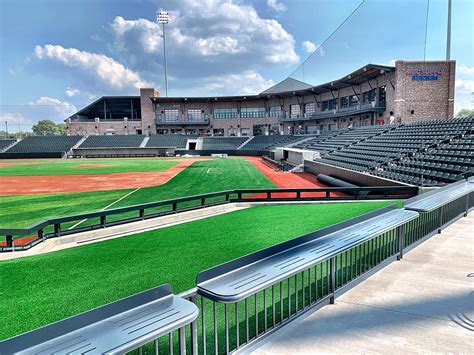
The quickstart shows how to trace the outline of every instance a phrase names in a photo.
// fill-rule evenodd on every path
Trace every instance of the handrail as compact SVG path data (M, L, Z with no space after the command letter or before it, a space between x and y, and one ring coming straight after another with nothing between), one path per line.
M262 189L235 189L151 202L129 206L60 217L44 219L24 228L0 228L0 236L7 236L7 247L0 247L0 251L10 251L14 248L13 236L20 237L29 235L37 231L39 240L51 237L56 237L109 226L137 221L165 215L187 211L194 209L209 207L225 203L238 202L305 201L330 200L350 200L397 199L415 196L418 191L418 187L404 186L390 186L378 187L340 187L318 188L290 188L280 189L276 188ZM60 225L68 222L79 221L92 218L100 218L100 223L84 227L73 228L68 230L62 230ZM128 212L138 212L137 216L108 222L107 217ZM170 210L148 214L145 214L145 210L164 206L170 206ZM15 246L15 250L21 250L28 249L34 243L39 243L35 240L20 246ZM196 205L178 208L179 203L198 201ZM54 226L54 232L45 233L45 228ZM218 201L209 201L210 198L225 197ZM333 196L334 193L348 194L346 196ZM282 193L290 194L291 196L280 197ZM371 192L375 194L371 196L362 192Z

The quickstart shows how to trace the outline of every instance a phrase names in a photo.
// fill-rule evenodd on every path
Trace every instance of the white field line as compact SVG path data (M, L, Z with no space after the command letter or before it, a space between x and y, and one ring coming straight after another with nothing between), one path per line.
M110 204L100 210L101 211L103 211L117 203L129 196L137 191L141 189L141 187L138 187L138 188L128 193ZM78 226L87 220L88 219L83 219L75 224L69 228L67 229L69 230L74 228Z

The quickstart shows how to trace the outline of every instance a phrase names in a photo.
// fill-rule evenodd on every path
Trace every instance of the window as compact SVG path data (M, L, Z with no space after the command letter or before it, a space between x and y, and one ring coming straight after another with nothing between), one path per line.
M375 101L375 89L369 91L367 91L362 94L362 102L365 103L369 103Z
M249 136L250 134L250 128L241 128L241 135L244 136Z
M188 120L193 121L202 121L203 119L203 115L202 110L198 109L188 109L187 112L187 116Z
M164 113L165 121L175 121L179 119L179 110L175 109L166 109L168 110L164 110Z
M322 101L321 105L322 107L322 111L328 111L336 109L336 99L332 99L328 100Z
M386 102L386 87L384 86L380 87L379 88L379 106L385 106Z
M240 118L263 118L265 115L265 107L244 107L246 108L241 108Z
M292 118L296 118L300 117L301 112L300 107L300 105L290 105L290 117Z
M224 129L213 129L213 135L216 136L224 136Z
M235 128L229 128L228 131L228 135L231 136L236 136L237 134L237 129Z
M346 108L350 107L357 106L359 102L358 97L355 95L351 95L349 96L341 97L340 102L341 100L341 108Z
M272 117L278 117L282 116L282 111L281 106L271 106L270 109L269 116Z
M307 115L311 115L315 113L315 105L316 107L315 103L307 103L305 106L305 112Z
M232 119L237 117L237 108L217 108L219 109L214 109L213 114L214 114L214 118L219 119Z

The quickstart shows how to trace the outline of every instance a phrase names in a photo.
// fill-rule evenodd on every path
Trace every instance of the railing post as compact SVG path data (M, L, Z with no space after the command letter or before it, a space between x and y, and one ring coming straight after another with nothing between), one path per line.
M195 319L191 324L191 347L192 353L193 355L197 355L198 353L198 339L197 324L197 320ZM196 300L195 296L191 296L190 299L191 302L195 304L196 304Z
M178 335L179 339L179 353L181 354L185 354L186 352L186 343L185 330L184 326L180 328L179 329Z
M6 247L13 247L13 236L9 235L7 235L6 238Z
M242 199L242 193L240 192L237 193L237 199L239 203Z
M325 192L326 196L325 194L326 197L324 198L329 199L330 199L330 191L327 191Z
M172 211L176 211L177 209L177 203L172 203Z
M225 200L226 202L230 202L230 195L228 194L225 195Z
M330 300L330 304L334 304L335 302L335 294L336 284L335 286L336 280L336 271L337 273L335 266L335 256L331 258L330 264L331 288L330 292L331 292Z
M267 199L270 200L271 198L271 192L267 192Z
M438 214L438 225L439 223L438 234L442 233L441 232L441 228L443 224L443 207L445 206L441 206L439 209Z
M100 222L101 228L105 228L106 226L106 217L107 216L104 215L100 216Z
M61 227L59 223L55 224L54 225L54 236L56 237L60 237L61 235Z
M139 217L143 220L145 216L145 211L144 209L140 209L139 212Z
M302 192L298 191L296 193L296 199L299 200L301 199L301 193Z
M469 208L469 194L466 194L465 197L465 210L464 217L467 217Z
M200 202L201 206L205 205L205 199L203 196L200 200Z
M43 229L39 229L41 230L38 230L38 236L37 234L38 239L39 239L43 240L44 238L44 233Z
M405 246L405 225L402 225L397 228L397 241L399 252L397 258L397 260L401 260L403 257L403 250Z

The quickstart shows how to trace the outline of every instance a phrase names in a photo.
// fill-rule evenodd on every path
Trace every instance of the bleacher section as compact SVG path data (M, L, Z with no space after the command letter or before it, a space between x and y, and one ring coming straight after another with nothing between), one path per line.
M304 136L279 135L269 135L267 136L261 135L256 136L241 148L243 150L270 150L276 147L281 146L286 146L304 139L308 137Z
M146 136L140 135L102 135L100 136L91 136L87 137L83 143L78 148L135 148L139 147L145 137Z
M390 130L345 147L339 150L331 150L333 146L330 139L321 142L320 146L326 143L329 147L318 161L354 170L366 172L412 184L437 185L457 181L464 175L472 174L470 137L473 130L474 118L461 120L456 119L431 121L413 124L397 126Z
M13 144L13 143L17 141L14 139L0 139L0 151L1 151L6 148Z
M203 140L203 150L235 150L249 138L247 137L204 137Z
M80 136L31 136L25 138L5 151L5 154L35 154L54 153L58 153L60 157L61 154L70 150L73 146L79 142L82 137Z
M164 148L175 147L179 149L186 149L187 139L194 139L198 137L195 135L179 135L175 134L167 135L162 135L152 135L146 145L146 147L153 147Z
M294 148L312 150L317 150L317 146L318 148L320 143L338 135L344 132L346 130L335 130L333 131L325 131L311 139L305 141L297 144L292 147Z

